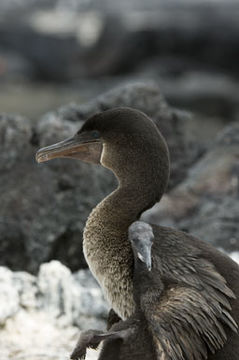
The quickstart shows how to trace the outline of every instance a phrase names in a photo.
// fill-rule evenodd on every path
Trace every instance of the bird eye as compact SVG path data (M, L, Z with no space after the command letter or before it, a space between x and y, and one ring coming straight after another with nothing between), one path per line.
M94 129L91 133L92 137L96 139L100 137L100 135L99 131L95 130Z

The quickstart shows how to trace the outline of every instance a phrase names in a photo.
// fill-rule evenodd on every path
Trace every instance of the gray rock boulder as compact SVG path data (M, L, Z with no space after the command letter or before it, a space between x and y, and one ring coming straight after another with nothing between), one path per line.
M212 244L218 248L223 250L229 253L239 251L239 229L238 225L239 221L239 211L238 206L239 196L226 196L226 195L218 199L204 199L197 212L191 219L182 220L179 225L197 237Z
M0 161L2 174L0 179L1 195L0 224L1 264L6 264L14 270L29 270L33 273L37 271L39 264L52 258L65 258L66 263L71 259L71 268L86 267L81 250L81 236L83 227L91 208L113 187L112 179L104 175L106 171L97 167L92 168L79 162L55 162L46 167L38 166L35 161L35 153L38 147L33 145L34 141L34 132L28 120L24 118L3 115L0 120L0 130L2 139ZM38 131L42 134L41 124L44 128L44 134L41 139L41 145L68 136L78 128L69 122L60 121L50 119L39 124ZM77 245L71 242L74 237Z
M0 251L1 263L7 265L11 268L25 269L24 265L29 261L26 241L26 237L24 233L30 231L26 228L24 230L24 222L27 227L26 218L21 215L29 209L29 203L28 198L33 190L33 187L29 188L29 182L34 181L35 174L32 175L29 171L33 163L33 157L34 151L31 144L32 131L30 121L20 116L14 115L6 115L4 114L0 116L0 134L1 138L0 151L0 161L1 175L0 179L1 197L0 224L0 239L1 247Z
M185 108L195 113L205 114L203 118L205 119L201 126L209 127L209 131L212 124L213 119L210 120L210 126L206 120L207 116L209 116L215 120L219 126L224 127L231 119L235 121L239 108L239 96L237 91L238 85L237 79L232 75L219 73L221 72L213 73L208 71L202 70L193 71L190 69L186 71L176 78L172 77L160 76L160 70L158 76L156 71L158 65L150 66L143 71L149 76L153 76L159 79L161 89L166 97L174 107ZM149 70L152 74L150 75Z

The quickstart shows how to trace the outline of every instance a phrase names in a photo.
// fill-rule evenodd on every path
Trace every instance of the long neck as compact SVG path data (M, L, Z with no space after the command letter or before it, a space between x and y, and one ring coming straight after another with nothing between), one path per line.
M132 142L132 138L126 138L120 148L117 142L103 145L103 152L101 158L101 164L112 171L118 180L119 185L117 189L105 199L104 199L100 206L114 211L109 214L108 221L115 214L118 218L118 222L127 220L127 225L138 219L141 213L152 206L159 201L164 192L167 185L169 174L169 156L166 144L160 134L157 133L156 141L153 136L152 142L148 141L145 144L145 136Z
M164 286L159 273L158 274L158 270L153 267L151 271L148 270L145 264L139 260L136 253L134 256L133 287L134 300L136 305L136 309L138 309L142 314L146 314L151 308L153 303L159 302Z
M118 186L118 188L109 195L93 209L87 221L84 233L84 238L88 237L87 241L94 242L98 250L102 249L104 251L105 246L111 246L113 252L118 246L118 251L124 247L129 249L131 253L131 248L128 239L128 228L134 221L138 219L143 210L152 206L155 201L153 199L153 195L145 192L139 192L137 188L129 186Z
M116 174L119 181L119 185L117 189L103 200L92 212L89 217L85 228L83 246L85 257L92 272L100 284L106 297L115 311L124 319L131 315L135 309L135 305L133 297L133 253L128 238L128 228L134 221L138 219L141 213L155 204L160 198L163 193L167 182L168 170L167 164L158 171L154 171L149 162L141 164L134 162L131 167L123 166L119 168Z
M104 217L107 223L109 224L113 222L116 227L128 229L128 226L133 222L138 219L142 212L147 209L151 207L156 201L153 193L144 191L140 191L136 186L120 186L102 201L97 207L101 211L105 213Z
M145 264L138 259L137 254L134 254L134 264L133 279L134 299L136 304L139 309L140 307L141 299L141 295L146 294L149 290L150 288L154 288L154 282L151 271L148 271Z
M141 164L136 162L129 167L123 166L119 170L114 172L118 180L119 184L118 188L102 201L101 206L104 204L104 208L114 211L109 214L108 221L112 217L117 217L117 223L124 223L128 226L134 221L138 219L143 211L147 210L159 201L165 190L167 184L169 172L167 158L164 165L154 168L150 163L150 159L148 159L148 163L143 163Z
M100 284L107 299L114 310L124 319L128 317L134 312L135 306L133 295L133 256L131 246L128 237L128 228L132 222L136 220L144 208L149 206L153 200L148 193L147 198L144 192L140 193L134 187L128 186L129 187L119 186L116 190L103 200L92 212L89 217L85 228L83 245L84 253L90 269Z

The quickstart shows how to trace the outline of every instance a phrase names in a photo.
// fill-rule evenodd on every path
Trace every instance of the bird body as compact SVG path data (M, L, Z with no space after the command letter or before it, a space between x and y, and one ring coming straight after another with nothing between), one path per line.
M133 295L136 307L132 315L126 320L120 320L111 327L110 331L106 332L95 330L89 330L81 333L79 340L71 355L71 359L76 360L85 358L86 348L97 348L101 341L104 341L98 360L157 360L157 355L153 341L153 337L141 308L142 283L147 280L148 274L151 270L151 253L152 243L154 238L151 226L143 222L137 221L130 226L128 233L128 241L133 251L134 262L133 279Z
M145 114L131 108L119 108L106 111L89 118L77 134L71 139L41 150L37 154L38 162L57 157L71 157L100 164L112 170L118 180L118 188L104 199L91 213L85 226L83 245L85 256L91 270L100 284L111 306L122 319L128 319L136 312L135 300L133 294L133 253L128 240L128 227L138 219L143 211L153 206L162 196L167 185L169 174L169 157L166 143L155 125ZM239 356L239 340L237 329L239 322L239 267L235 262L211 246L183 232L160 226L152 226L155 239L152 249L152 289L146 286L140 301L158 352L158 359L163 353L165 360L199 360L203 359L218 360L237 360Z
M195 332L200 332L200 337L193 337L190 326L185 328L183 322L178 321L177 328L184 328L185 339L190 339L191 343L185 346L189 349L195 347L195 360L206 359L237 360L239 352L239 338L237 332L237 325L239 321L239 315L238 296L235 300L235 294L239 294L239 276L238 265L229 258L209 245L183 232L164 227L152 225L155 237L155 241L152 248L152 276L156 282L149 293L150 282L146 282L144 293L144 311L149 315L148 320L152 324L152 317L156 323L171 324L174 316L181 316L185 312L186 316L192 312L200 317L200 325ZM93 228L99 237L91 236L87 229L88 225L92 229L91 225L92 217L86 227L85 239L92 239L86 245L84 242L84 251L91 270L98 280L107 298L115 312L123 319L131 318L136 310L133 292L133 254L128 239L127 224L123 233L123 226L119 227L118 231L113 233L106 224L102 228L102 233L97 228ZM209 326L208 317L212 321L219 318L224 310L228 315L232 312L234 321L229 318L229 327L226 318L219 321L216 326L209 329L219 339L209 343L201 354L196 351L196 345L202 349L206 338L199 342L204 330ZM171 351L167 348L163 349L157 335L153 338L159 353ZM178 352L178 357L173 357L168 359L194 359L193 350L188 351L190 357L183 357L183 353ZM108 237L109 232L114 238L114 247L109 246ZM103 204L93 211L93 224L100 224L95 221L95 211L102 210ZM182 335L179 334L171 339L171 344L175 344ZM167 317L160 317L166 306ZM97 257L100 261L91 263L91 259ZM213 313L212 309L213 305L220 308ZM194 322L196 318L188 317L188 322ZM205 313L201 310L208 306L209 311ZM166 340L172 328L165 333ZM225 327L225 335L220 333ZM113 212L117 219L117 210ZM109 201L112 205L112 197ZM91 241L97 241L97 245ZM155 333L154 327L151 333ZM113 226L114 232L117 227ZM158 313L159 317L154 316ZM167 301L163 302L166 297ZM115 209L119 209L116 205ZM111 261L107 261L110 257Z

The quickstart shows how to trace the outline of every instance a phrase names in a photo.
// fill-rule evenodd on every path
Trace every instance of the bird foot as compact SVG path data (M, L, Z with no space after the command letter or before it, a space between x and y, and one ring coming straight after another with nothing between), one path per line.
M105 332L97 330L89 330L82 332L76 346L73 351L70 357L73 360L84 360L86 355L86 352L87 348L95 349L99 346L100 342L108 338L112 339L122 339L123 341L129 336L133 334L134 330L133 328L129 328L119 331L113 331Z
M73 360L84 360L86 355L86 351L88 347L89 348L96 349L101 341L104 339L98 336L105 334L104 333L104 332L96 330L88 330L83 332L82 332L76 346L73 351L70 357Z

